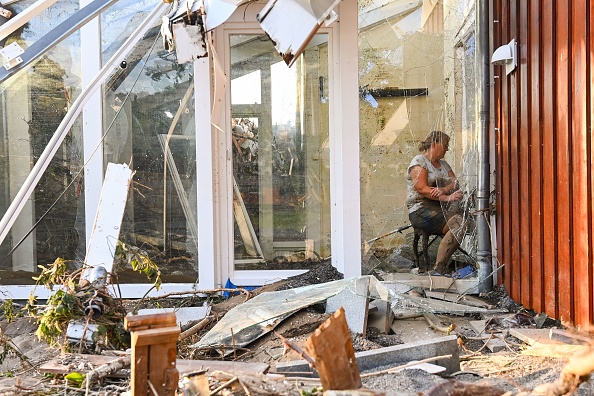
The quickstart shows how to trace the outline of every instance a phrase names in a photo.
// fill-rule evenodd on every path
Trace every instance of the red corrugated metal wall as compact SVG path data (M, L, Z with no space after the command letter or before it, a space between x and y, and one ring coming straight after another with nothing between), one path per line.
M594 322L593 256L594 236L594 158L592 122L594 113L594 0L496 0L491 3L492 27L491 52L514 37L518 43L518 68L506 77L505 66L493 66L493 99L494 134L496 146L497 228L498 260L504 265L500 279L510 296L527 307L585 328Z

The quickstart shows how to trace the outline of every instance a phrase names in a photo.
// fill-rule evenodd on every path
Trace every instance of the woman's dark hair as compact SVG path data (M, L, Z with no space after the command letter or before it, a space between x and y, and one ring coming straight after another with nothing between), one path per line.
M442 143L442 142L447 144L451 138L447 134L441 131L433 131L429 133L424 141L420 141L418 145L419 152L425 152L431 147L432 143Z

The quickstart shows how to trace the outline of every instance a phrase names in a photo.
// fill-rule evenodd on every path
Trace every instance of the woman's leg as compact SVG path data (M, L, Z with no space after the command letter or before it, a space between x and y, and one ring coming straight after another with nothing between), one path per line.
M465 232L464 222L462 216L458 215L453 215L448 221L443 230L445 234L441 241L437 251L436 262L434 269L438 273L443 274L447 272L447 265L451 257L460 245L461 240Z

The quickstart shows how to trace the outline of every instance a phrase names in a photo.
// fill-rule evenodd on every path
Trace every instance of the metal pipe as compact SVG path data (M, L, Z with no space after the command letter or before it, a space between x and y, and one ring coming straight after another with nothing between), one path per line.
M479 98L478 119L479 164L478 175L477 204L478 213L476 218L477 230L477 259L479 266L478 274L479 282L479 292L488 292L492 290L493 286L492 261L492 250L490 229L487 218L490 194L490 158L489 129L490 107L490 90L489 33L489 1L477 1L476 31L478 32L477 49L479 64L478 70L477 89Z
M56 0L40 0L35 3L29 6L24 10L14 17L0 26L0 40L3 40L15 31L27 23L35 17L58 1ZM3 6L7 5L13 2L3 2L2 5Z
M53 48L63 40L79 29L117 1L118 0L95 0L90 3L76 12L68 18L39 39L26 49L20 57L23 61L8 70L4 68L0 69L0 83L22 70L29 64Z
M36 186L71 127L87 102L104 81L134 47L148 29L152 27L160 19L168 5L161 2L138 27L112 57L76 99L32 169L29 175L18 192L0 221L0 243L2 243Z

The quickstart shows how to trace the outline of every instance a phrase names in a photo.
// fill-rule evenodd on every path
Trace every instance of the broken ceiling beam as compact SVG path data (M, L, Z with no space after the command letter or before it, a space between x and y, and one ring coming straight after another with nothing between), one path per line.
M306 47L320 27L322 23L328 25L338 18L333 10L340 2L340 0L269 0L257 17L263 29L275 44L275 48L290 68Z

